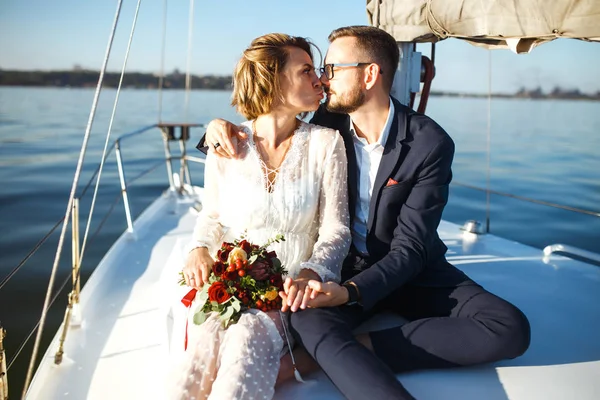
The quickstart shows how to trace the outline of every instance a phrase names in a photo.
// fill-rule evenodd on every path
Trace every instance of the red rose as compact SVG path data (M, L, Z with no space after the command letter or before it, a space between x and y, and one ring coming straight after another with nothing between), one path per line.
M222 278L223 278L227 280L234 281L239 277L237 270L233 269L231 272L229 269L223 273Z
M227 250L221 249L217 252L217 258L222 262L227 262L230 251L231 250Z
M212 267L212 270L215 276L219 277L225 272L226 268L226 266L220 261L215 261L215 262Z
M219 249L217 253L217 257L220 261L224 262L227 262L229 254L234 247L234 245L230 243L227 242L223 242L220 249Z
M251 252L252 248L251 244L245 240L242 240L239 244L238 246L244 250L245 252L249 254Z
M215 301L220 304L228 300L231 296L227 291L227 286L222 282L219 281L215 282L209 287L208 292L210 302Z

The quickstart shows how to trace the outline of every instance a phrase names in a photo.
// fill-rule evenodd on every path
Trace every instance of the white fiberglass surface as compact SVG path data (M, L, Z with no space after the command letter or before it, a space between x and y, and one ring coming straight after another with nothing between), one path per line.
M69 330L63 364L57 367L51 363L57 342L52 343L33 382L28 399L101 399L164 398L162 387L170 357L181 350L183 343L182 309L176 300L186 289L177 287L176 272L181 266L183 247L191 235L195 214L190 209L194 199L178 199L172 195L160 197L136 222L134 235L124 235L109 252L85 286L81 296L83 325ZM490 235L477 236L463 234L457 225L442 222L438 232L449 248L447 255L449 260L490 291L516 304L529 317L532 327L532 346L522 357L489 365L448 370L411 372L397 376L412 394L419 399L594 399L600 395L600 339L600 268L561 257L543 261L542 251ZM306 376L307 384L291 382L277 390L275 399L339 399L343 398L322 372ZM383 326L381 320L373 326Z
M600 399L600 342L598 334L600 330L600 268L556 255L545 262L541 250L489 235L478 236L463 233L457 225L442 221L438 231L448 248L447 259L490 291L517 305L529 318L532 331L532 342L527 352L519 358L485 365L447 370L419 371L397 375L399 379L417 399L449 399L474 400L487 399L502 400L557 399ZM276 399L337 399L344 399L322 373L314 373L309 385L288 384L277 393ZM391 322L389 316L382 321L386 326Z

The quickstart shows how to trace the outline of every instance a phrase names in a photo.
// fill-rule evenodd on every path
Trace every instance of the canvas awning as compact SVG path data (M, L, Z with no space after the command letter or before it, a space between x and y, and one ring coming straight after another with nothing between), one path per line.
M370 24L382 28L394 36L397 41L412 42L434 42L450 37L466 40L475 45L491 48L509 48L518 53L527 53L539 44L559 38L572 38L593 41L600 41L600 1L595 0L429 0L367 0L367 12Z

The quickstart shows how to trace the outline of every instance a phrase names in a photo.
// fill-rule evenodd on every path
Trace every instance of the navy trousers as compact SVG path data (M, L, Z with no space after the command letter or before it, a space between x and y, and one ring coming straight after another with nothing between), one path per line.
M516 357L524 353L530 342L530 328L528 320L520 310L506 301L488 292L473 281L467 281L458 286L448 287L422 287L406 285L382 301L370 312L366 312L359 306L345 306L302 310L291 315L291 325L293 333L345 397L351 400L376 399L414 399L396 378L395 373L418 369L445 368L478 364ZM402 326L369 333L374 353L356 341L351 331L375 313L385 310L395 312L411 321Z

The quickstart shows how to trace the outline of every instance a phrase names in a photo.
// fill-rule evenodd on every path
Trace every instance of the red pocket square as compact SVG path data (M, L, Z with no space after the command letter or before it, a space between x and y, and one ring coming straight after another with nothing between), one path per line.
M386 184L386 187L392 186L398 184L398 181L395 180L391 178L389 178Z

